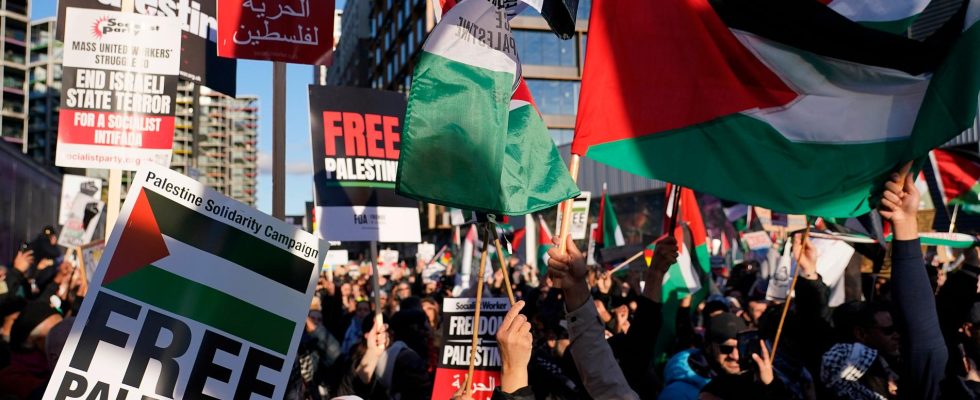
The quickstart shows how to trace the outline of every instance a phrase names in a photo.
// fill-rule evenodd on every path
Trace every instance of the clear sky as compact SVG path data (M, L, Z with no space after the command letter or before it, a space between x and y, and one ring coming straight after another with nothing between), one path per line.
M286 213L290 215L303 214L306 201L312 201L312 157L310 147L310 138L308 96L307 86L312 83L312 66L291 64L287 67L286 134L287 138L286 155L287 160L286 195ZM257 207L262 211L271 213L272 182L271 178L272 120L272 63L264 61L238 60L237 85L238 94L251 94L258 95L260 100L259 133L258 147L259 157L259 171L257 193ZM31 0L31 18L35 19L56 15L56 0ZM342 8L347 0L336 0L336 8Z

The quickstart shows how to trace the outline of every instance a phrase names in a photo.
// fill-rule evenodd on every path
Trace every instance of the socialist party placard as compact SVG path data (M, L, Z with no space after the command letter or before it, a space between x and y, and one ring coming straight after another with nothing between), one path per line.
M131 13L74 8L67 8L66 15L63 85L62 89L56 164L62 167L136 170L143 162L169 166L173 144L175 101L180 59L180 28L177 18L147 16Z
M406 102L404 94L360 88L310 85L309 90L311 132L314 170L315 200L318 211L318 232L324 240L339 241L420 242L420 225L417 201L396 195L394 190Z
M283 399L314 291L320 263L327 247L309 233L227 197L190 178L157 165L147 164L136 175L69 337L48 384L43 399Z
M464 384L469 364L474 326L475 298L445 298L443 306L443 333L444 345L440 354L434 382L432 399L448 399ZM481 313L477 332L479 340L474 359L474 376L471 383L473 400L487 400L491 398L494 388L500 384L501 358L495 336L510 306L507 298L482 298Z
M237 59L218 57L217 44L217 15L216 0L135 0L133 10L136 14L176 18L179 22L182 33L180 51L180 78L201 85L230 96L236 96ZM58 20L56 34L56 39L64 41L65 11L70 7L111 11L121 11L124 0L58 0Z

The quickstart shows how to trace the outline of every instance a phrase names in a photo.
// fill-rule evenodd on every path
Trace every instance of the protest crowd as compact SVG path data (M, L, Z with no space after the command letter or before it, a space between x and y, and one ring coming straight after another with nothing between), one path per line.
M405 1L264 0L150 1L60 0L57 9L57 90L62 92L56 134L41 140L62 187L58 227L45 226L33 237L14 237L23 226L46 223L56 213L26 179L5 176L40 157L20 157L0 172L4 190L2 232L0 258L0 400L254 399L319 400L741 399L918 400L980 398L980 236L968 226L955 233L956 212L980 214L980 159L972 149L939 148L980 129L980 0L799 1L451 0ZM312 194L304 215L286 216L286 63L313 65L318 83L303 89L308 104ZM237 58L274 62L272 107L271 202L270 214L255 208L257 98L231 106L202 96L237 96L234 82L266 80L253 70L236 78ZM641 205L627 244L599 172L608 168L623 173L607 180L657 184L615 193ZM32 64L28 82L5 72L4 95L31 99L2 111L34 122L41 75ZM47 59L9 51L11 45L36 50L28 31L4 35L5 62ZM666 184L662 231L652 233L649 195ZM768 214L739 229L722 203ZM39 146L10 135L23 131L4 119L2 138L25 154ZM950 217L949 232L919 210L932 210L935 196ZM714 228L708 235L698 196L716 199ZM554 41L564 61L537 65L533 59ZM401 257L378 256L378 243L419 252ZM589 206L602 182L598 216L590 231ZM10 0L4 0L0 28L9 29ZM74 173L104 170L109 180ZM524 217L524 228L509 224L505 216ZM235 190L225 180L252 185ZM558 230L553 240L544 215Z
M502 383L492 394L499 399L943 399L974 398L980 393L980 298L978 294L979 248L965 250L963 267L940 280L935 266L925 262L918 238L916 216L919 194L910 178L904 183L897 174L885 188L880 214L892 224L895 237L891 248L892 276L863 295L869 300L828 307L828 288L816 273L817 252L800 231L790 237L800 272L793 300L780 330L783 303L767 301L756 261L736 266L723 285L711 284L703 293L683 297L674 321L663 321L661 283L677 256L678 246L673 237L659 240L649 269L613 276L600 269L586 267L585 256L570 239L566 253L552 247L546 275L512 264L512 289L517 301L496 333L502 364ZM286 399L360 398L365 399L429 399L442 342L442 299L454 296L455 274L450 268L441 280L423 281L421 260L415 268L395 268L389 276L378 276L380 298L374 300L371 276L340 267L320 277L293 366ZM84 271L73 267L54 245L55 229L48 227L0 271L4 290L0 298L3 325L0 352L0 399L40 399L86 290ZM507 296L500 268L486 284L485 298ZM671 327L676 335L662 350L657 348L658 331ZM375 300L382 306L383 324L375 323ZM455 296L472 296L455 290Z

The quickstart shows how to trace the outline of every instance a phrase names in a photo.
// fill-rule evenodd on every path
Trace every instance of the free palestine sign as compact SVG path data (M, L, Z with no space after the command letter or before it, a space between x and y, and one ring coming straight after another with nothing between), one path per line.
M320 262L327 248L311 234L229 198L185 176L148 163L137 173L72 331L43 399L126 399L201 398L238 399L283 397L318 275Z

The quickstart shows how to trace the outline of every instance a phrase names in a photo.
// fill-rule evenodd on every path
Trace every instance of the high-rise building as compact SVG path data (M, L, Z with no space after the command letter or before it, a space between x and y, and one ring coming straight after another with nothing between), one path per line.
M196 89L194 83L182 80L178 86L176 105L175 134L171 169L197 179L206 185L235 199L251 205L255 205L255 198L257 166L257 140L258 98L254 96L231 97L202 86ZM193 110L200 108L195 122Z
M335 20L335 26L340 28L339 32L334 34L338 41L333 54L333 62L329 68L317 67L318 74L313 81L317 84L322 84L366 87L370 86L369 73L370 68L369 49L371 42L371 33L368 24L373 2L367 1L351 1L346 3L339 22ZM325 77L324 72L329 72Z
M0 50L3 54L3 61L0 65L0 72L3 76L2 93L0 104L0 138L19 147L24 151L26 150L27 118L27 69L29 33L29 17L30 9L28 0L0 0L0 30L4 39L0 44Z
M54 35L56 20L53 16L31 22L29 46L30 52L28 67L28 117L26 154L42 165L53 168L56 150L62 74L63 43L54 39Z

